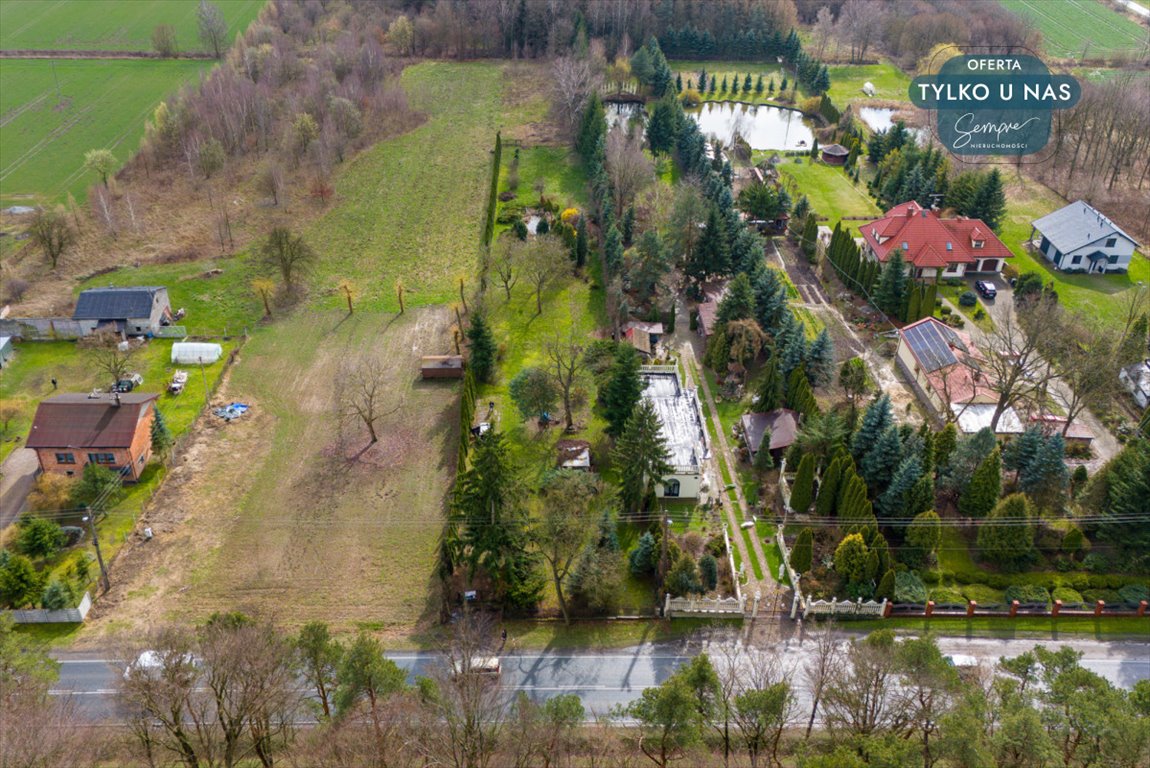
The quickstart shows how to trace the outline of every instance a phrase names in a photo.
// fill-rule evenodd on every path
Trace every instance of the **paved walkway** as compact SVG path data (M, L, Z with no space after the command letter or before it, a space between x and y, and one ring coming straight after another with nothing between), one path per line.
M746 582L743 588L749 611L752 607L756 591L761 594L760 612L767 611L773 603L774 593L780 587L769 572L769 564L757 532L749 537L753 550L748 553L740 525L753 519L736 473L737 462L719 418L716 404L706 379L699 371L699 360L702 354L704 343L695 333L676 334L675 340L682 359L687 376L698 390L709 409L714 432L717 437L717 444L713 445L712 458L716 499L718 498L727 521L732 542L738 552L746 574ZM738 506L737 511L732 505L726 490L716 451L720 452L730 471ZM763 569L764 577L761 581L755 575L752 563L752 555ZM678 315L686 316L685 310Z
M39 465L35 451L21 447L14 450L0 466L0 530L14 521L22 510L28 494L32 488Z

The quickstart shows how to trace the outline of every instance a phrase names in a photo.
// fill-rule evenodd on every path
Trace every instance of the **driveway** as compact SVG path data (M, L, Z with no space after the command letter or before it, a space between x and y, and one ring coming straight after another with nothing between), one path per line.
M1092 443L1093 455L1090 461L1084 462L1091 474L1120 452L1121 446L1115 437L1102 423L1089 408L1080 413L1076 420L1088 428L1095 435ZM981 301L988 309L988 313L997 325L1007 322L1018 328L1013 291L1007 282L1000 278L990 280L997 288L996 299L992 302ZM1070 388L1060 379L1055 379L1051 385L1056 401L1068 402L1071 396ZM976 325L968 324L965 330L979 343L984 337L983 333ZM974 290L974 278L967 280L972 290Z
M12 523L23 509L27 496L33 485L39 466L35 451L25 448L18 448L11 453L0 467L0 530Z

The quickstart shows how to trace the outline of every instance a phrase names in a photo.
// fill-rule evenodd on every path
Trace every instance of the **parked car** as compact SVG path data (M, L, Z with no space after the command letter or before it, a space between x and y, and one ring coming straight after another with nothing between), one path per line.
M452 671L455 678L470 674L488 676L500 676L500 659L496 656L475 656L468 659L464 658L452 660Z
M158 677L164 670L166 665L178 665L190 667L199 666L200 662L198 658L189 653L166 657L161 651L151 650L143 650L135 660L125 666L123 676L125 680L130 680L135 676Z
M114 391L124 393L130 392L134 389L139 387L145 382L139 373L133 373L128 376L118 381L114 387Z
M991 300L995 299L997 291L993 283L986 281L976 281L975 286L976 290L984 299Z

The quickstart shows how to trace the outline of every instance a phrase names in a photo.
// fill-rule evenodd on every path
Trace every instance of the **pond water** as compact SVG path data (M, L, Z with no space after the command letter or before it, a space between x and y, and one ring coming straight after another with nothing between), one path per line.
M800 112L768 105L752 105L733 102L705 102L699 109L688 112L699 124L702 132L730 146L736 134L741 135L754 150L792 150L810 147L815 135Z
M621 102L608 102L604 105L605 109L608 129L613 128L616 124L621 124L625 127L629 120L636 117L645 117L645 111L643 105L639 103Z
M858 110L859 117L866 125L876 132L888 130L893 127L895 110L890 108L862 107ZM926 129L907 126L907 130L910 134L916 137L916 141L921 145L925 143L927 133Z

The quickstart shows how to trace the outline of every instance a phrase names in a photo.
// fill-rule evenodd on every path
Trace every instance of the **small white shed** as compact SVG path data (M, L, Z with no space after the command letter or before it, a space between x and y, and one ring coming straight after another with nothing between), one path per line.
M872 97L875 95L876 91L875 87L873 83L869 81L864 83L862 88L863 92L868 96Z
M172 345L171 360L173 364L191 365L216 363L222 355L222 346L214 343L192 342L177 342Z

